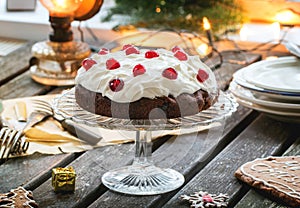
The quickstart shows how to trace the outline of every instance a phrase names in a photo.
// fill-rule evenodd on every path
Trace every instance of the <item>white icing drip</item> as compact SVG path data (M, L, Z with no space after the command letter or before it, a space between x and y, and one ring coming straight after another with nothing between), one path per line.
M277 181L271 180L269 180L268 186L270 186L274 188L276 188L282 191L283 193L282 189L277 186L274 186L269 183L273 183L283 187L288 190L290 190L289 192L285 192L289 195L293 196L297 198L300 198L300 193L299 193L295 190L291 188L291 187Z
M299 178L300 179L297 175L293 174L289 174L288 172L282 171L281 171L277 168L273 168L269 165L263 163L259 163L255 164L256 161L261 161L266 159L256 159L250 167L251 170L256 171L260 173L271 173L270 176L280 179L295 186L300 182ZM253 162L249 162L242 165L240 169L242 173L248 177L252 178L254 180L261 182L266 186L273 188L287 195L300 199L300 193L296 190L287 185L271 179L268 179L268 181L266 181L260 178L258 178L248 173L244 170L244 167ZM289 167L291 168L287 168L291 170L294 166L298 167L299 163L296 161L280 162L273 160L272 161L272 162L280 164L284 164ZM272 183L277 184L283 187L288 191L283 190L283 188L270 184ZM262 167L266 169L256 169L256 167ZM289 179L285 177L287 177L292 177ZM269 157L272 158L276 158L274 157Z
M282 167L287 168L290 170L300 170L300 164L296 161L291 161L281 162L273 160L272 162L279 164L283 164L286 165Z
M256 163L258 164L253 164L250 168L252 169L250 170L256 171L262 173L268 173L273 171L273 170L270 165L269 165L262 163ZM255 167L262 167L267 169L258 169Z
M138 100L143 97L152 98L171 95L175 97L183 93L187 93L191 94L202 88L209 93L217 93L217 84L214 75L208 66L203 63L198 56L188 56L188 61L181 61L174 57L173 52L163 49L158 49L157 52L159 57L148 59L144 57L147 50L145 49L141 49L139 54L131 54L126 56L124 51L120 51L103 55L94 54L92 57L98 64L93 65L87 72L82 66L78 71L75 83L80 84L88 90L100 93L112 100L118 102L132 102ZM109 82L116 78L122 79L124 82L124 86L122 90L118 92L113 92L109 87ZM170 67L174 68L178 74L177 79L173 80L168 79L162 76L162 71ZM106 70L106 60L110 58L114 58L120 63L121 67L114 70ZM196 78L198 71L200 68L204 70L209 74L209 78L204 83L200 83ZM134 77L132 71L135 65L141 64L145 67L146 71L144 74Z

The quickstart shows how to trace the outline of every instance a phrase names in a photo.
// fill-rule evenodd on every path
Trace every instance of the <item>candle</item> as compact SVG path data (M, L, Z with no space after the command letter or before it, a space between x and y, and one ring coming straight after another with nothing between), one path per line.
M212 47L213 43L211 31L211 26L207 18L208 17L203 17L203 27L206 33L209 43L209 45L211 45Z
M281 33L281 28L279 22L275 22L271 24L244 24L241 28L239 32L239 37L241 41L246 41L263 42L267 42L272 41L276 43L278 43L280 39Z
M279 22L275 22L271 24L272 31L274 36L274 40L277 44L279 42L280 38L280 33L281 31L280 24Z
M240 30L239 35L240 35L240 39L243 41L247 41L248 40L249 28L245 25L243 25Z

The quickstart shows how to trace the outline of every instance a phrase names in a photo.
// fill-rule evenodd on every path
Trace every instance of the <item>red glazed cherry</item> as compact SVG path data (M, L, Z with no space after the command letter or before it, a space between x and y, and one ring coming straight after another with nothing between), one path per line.
M133 69L133 74L135 78L136 76L144 74L146 71L144 66L140 64L136 65Z
M199 69L198 72L197 77L198 81L202 83L206 80L207 80L209 76L207 72L205 70L201 69Z
M134 45L130 44L125 44L127 45L123 45L122 50L126 50L128 48L134 47Z
M90 58L87 58L82 61L82 65L85 69L87 72L94 64L98 63L96 61Z
M178 75L175 69L173 68L169 68L165 69L162 73L162 77L163 76L169 79L174 80L176 79Z
M171 50L174 54L176 51L180 51L182 49L180 47L176 46L174 46Z
M152 58L159 57L159 55L156 51L150 50L151 51L147 51L145 54L145 58Z
M139 54L140 53L138 49L135 47L130 47L125 50L126 55L135 54Z
M109 86L110 88L113 92L117 92L123 89L124 85L124 81L120 79L116 78L118 79L114 79L109 82Z
M105 48L101 48L98 53L100 55L104 55L109 53L109 49Z
M101 55L105 55L109 53L106 51L99 51L98 54Z
M116 69L120 67L120 63L116 60L113 58L111 58L107 60L106 63L106 67L107 69L112 70Z
M181 51L177 51L174 55L178 60L182 61L186 61L188 59L187 55L183 52Z

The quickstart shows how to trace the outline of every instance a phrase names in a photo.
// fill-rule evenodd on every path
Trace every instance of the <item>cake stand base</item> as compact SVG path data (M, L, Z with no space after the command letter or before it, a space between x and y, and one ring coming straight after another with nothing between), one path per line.
M151 195L160 194L172 191L180 187L184 182L184 176L178 172L174 170L170 169L164 169L157 167L153 165L149 165L133 164L134 165L124 167L109 171L102 176L102 183L108 188L114 191L127 194L136 195Z

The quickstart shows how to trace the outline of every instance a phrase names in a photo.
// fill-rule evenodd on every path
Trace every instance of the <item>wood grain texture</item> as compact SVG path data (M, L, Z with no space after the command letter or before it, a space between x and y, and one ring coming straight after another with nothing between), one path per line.
M11 159L6 162L0 166L0 193L4 193L19 186L23 186L31 190L43 183L46 179L50 177L51 168L62 165L66 165L69 162L74 159L74 155L70 154L49 155L33 154L33 155Z
M29 61L31 57L31 49L32 43L28 42L26 45L4 57L0 57L0 85L6 82L19 74L24 72L24 71L28 70L29 65Z
M239 181L234 177L234 173L237 168L246 162L259 157L267 157L265 156L280 154L282 151L293 138L296 131L288 125L271 119L265 116L260 116L232 142L203 169L163 207L174 207L178 208L182 207L186 207L187 203L180 200L179 197L184 194L188 195L200 190L218 194L219 193L228 193L231 201L234 201L243 188Z
M134 151L133 144L126 144L122 145L118 145L110 146L99 148L89 151L82 155L71 163L69 165L75 169L76 173L76 189L74 193L66 194L55 193L51 184L51 179L50 179L33 191L36 200L41 207L51 207L55 208L62 207L86 207L88 203L101 194L107 190L101 183L101 176L106 172L111 169L126 165L130 163L133 159Z
M3 99L8 99L21 97L25 97L45 94L53 88L53 87L49 86L45 86L38 83L31 79L30 73L31 72L27 71L26 72L11 80L4 85L3 84L0 88L0 98Z

